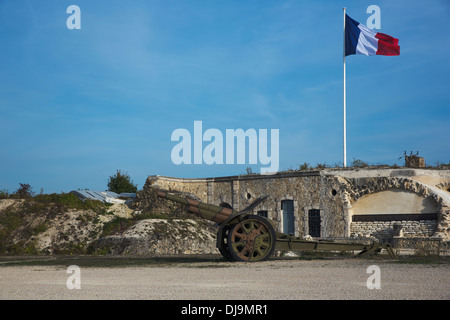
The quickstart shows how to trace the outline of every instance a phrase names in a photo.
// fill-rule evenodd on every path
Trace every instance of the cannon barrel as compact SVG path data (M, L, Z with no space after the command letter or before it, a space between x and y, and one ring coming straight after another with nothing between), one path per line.
M192 199L186 198L179 196L163 191L158 191L157 193L158 197L173 201L188 206L188 211L195 214L200 217L209 220L219 223L223 222L227 219L232 215L236 213L234 210L227 208L210 204L205 203Z

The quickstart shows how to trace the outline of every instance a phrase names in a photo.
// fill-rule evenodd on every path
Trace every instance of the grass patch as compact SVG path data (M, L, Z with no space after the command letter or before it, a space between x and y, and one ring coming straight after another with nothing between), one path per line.
M101 201L97 200L87 200L83 201L78 198L75 194L69 193L63 193L59 194L43 194L37 195L26 201L31 202L38 206L47 206L52 205L57 207L61 209L61 211L66 211L70 209L81 210L91 210L99 214L103 214L106 213L107 209L114 204L105 203Z

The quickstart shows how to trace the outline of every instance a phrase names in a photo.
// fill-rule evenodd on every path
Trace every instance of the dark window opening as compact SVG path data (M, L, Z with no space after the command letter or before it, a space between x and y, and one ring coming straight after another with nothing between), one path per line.
M320 237L321 222L320 211L319 209L312 209L308 211L309 227L309 235L313 237Z
M268 218L268 211L266 210L259 210L257 213L257 215L265 218Z

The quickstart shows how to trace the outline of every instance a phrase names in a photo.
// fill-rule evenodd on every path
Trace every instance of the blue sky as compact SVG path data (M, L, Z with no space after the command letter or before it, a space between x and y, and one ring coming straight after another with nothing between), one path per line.
M376 56L347 56L347 160L360 159L369 163L402 164L398 158L406 151L419 151L429 165L450 161L449 123L450 118L450 35L447 28L450 6L447 1L392 1L210 0L110 1L60 0L0 0L0 164L0 190L16 191L20 183L30 183L36 193L68 192L75 189L105 190L108 179L117 169L128 172L141 189L147 176L156 174L179 177L210 177L242 174L249 165L257 173L261 164L175 165L171 160L171 150L177 143L170 140L173 130L184 128L193 132L194 120L202 120L203 129L215 128L225 133L225 129L279 129L279 170L295 169L302 163L342 164L342 123L343 71L342 7L356 21L366 25L368 5L376 4L381 10L381 32L398 38L402 54L396 57ZM81 8L81 30L68 30L66 8L73 3Z

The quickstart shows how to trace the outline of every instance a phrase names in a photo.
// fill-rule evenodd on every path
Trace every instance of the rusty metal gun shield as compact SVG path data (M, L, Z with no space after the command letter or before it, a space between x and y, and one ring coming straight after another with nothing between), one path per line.
M228 242L227 240L228 251L236 261L246 261L250 262L257 261L262 261L268 259L272 254L275 248L276 238L276 234L270 223L265 219L261 217L253 215L247 215L245 219L231 227L230 231L228 233Z

